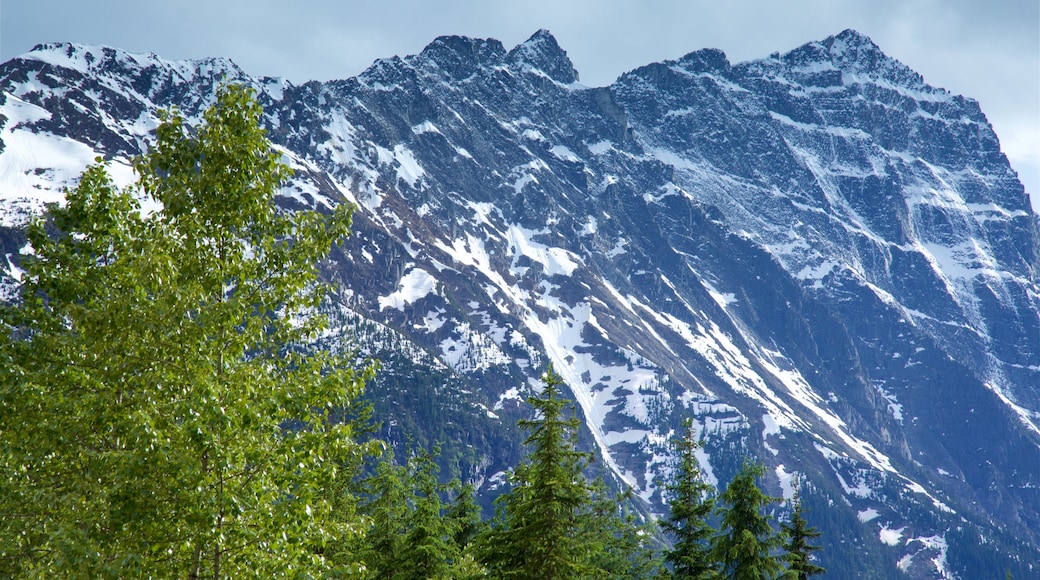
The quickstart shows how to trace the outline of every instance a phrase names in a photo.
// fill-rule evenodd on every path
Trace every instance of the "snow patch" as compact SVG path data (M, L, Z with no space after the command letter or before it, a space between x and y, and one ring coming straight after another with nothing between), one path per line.
M561 145L555 145L549 150L555 157L568 162L580 162L580 159L572 150L565 146Z
M895 546L899 544L902 538L905 528L892 529L882 525L879 531L879 540L883 543L889 546Z
M398 285L399 289L387 296L378 298L378 303L381 311L390 308L403 311L405 306L418 300L436 291L437 280L426 271L420 268L413 268L401 278Z
M434 124L429 121L425 121L421 123L411 127L413 134L420 135L426 133L432 133L441 134L441 132Z
M858 512L857 515L858 520L862 523L867 523L875 519L879 516L879 512L873 508L868 508Z
M795 485L799 474L796 472L788 472L782 463L775 468L775 472L780 484L783 499L789 501L793 500L795 495Z

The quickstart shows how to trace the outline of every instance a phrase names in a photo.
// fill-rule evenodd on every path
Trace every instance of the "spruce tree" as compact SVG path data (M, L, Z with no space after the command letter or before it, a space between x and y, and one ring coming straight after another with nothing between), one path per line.
M528 459L515 469L511 479L512 489L499 498L499 517L480 539L480 557L493 577L556 580L587 578L593 576L587 561L590 550L581 534L580 517L589 506L590 494L583 470L590 460L589 455L576 450L576 432L580 423L573 416L565 417L564 410L567 405L560 392L562 381L550 366L543 378L544 388L540 396L527 399L537 414L535 419L519 421L519 425L531 432L525 442L531 450Z
M673 442L678 456L678 463L673 479L667 486L669 513L661 526L670 533L674 539L673 547L665 552L665 561L671 565L671 577L677 579L708 579L718 577L718 565L711 554L711 540L715 531L707 521L714 510L713 487L703 480L695 453L698 445L692 423L688 418L683 424L683 436Z
M798 580L806 580L812 576L825 573L827 569L812 563L812 553L821 549L819 546L814 545L810 542L821 535L817 529L809 526L803 516L803 508L801 500L801 486L796 484L795 493L792 501L793 511L789 521L781 525L785 538L786 561L792 576Z
M719 497L720 503L715 512L721 516L721 527L712 542L712 554L720 564L723 578L735 580L767 580L781 577L786 571L782 558L782 537L773 531L769 516L763 512L770 504L778 502L777 498L766 496L757 485L756 479L764 474L764 467L760 464L747 462Z
M475 540L486 527L480 506L475 502L475 490L472 484L461 485L455 482L458 494L448 509L445 515L449 523L455 548L458 554L458 558L453 567L456 580L466 580L486 577L486 571L477 561L475 554Z

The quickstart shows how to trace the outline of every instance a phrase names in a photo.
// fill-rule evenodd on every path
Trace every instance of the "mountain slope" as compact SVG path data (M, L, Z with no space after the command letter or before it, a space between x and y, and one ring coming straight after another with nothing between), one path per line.
M283 207L320 207L348 201L359 204L355 234L329 266L329 276L345 288L332 307L346 336L353 328L362 351L399 361L399 385L423 385L418 368L446 384L418 397L459 414L420 413L387 388L379 399L391 423L444 434L453 421L479 426L469 444L492 448L456 454L458 472L489 489L517 456L511 423L525 411L519 403L548 361L566 379L603 466L659 510L662 479L670 473L668 443L683 417L692 416L705 442L702 463L711 482L724 485L749 453L769 464L772 491L789 495L791 478L799 473L836 523L824 565L858 572L969 577L996 560L1017 571L1040 565L1040 224L977 103L929 86L862 35L851 30L767 59L732 65L720 51L704 50L625 73L611 87L586 87L553 36L542 30L510 51L493 39L438 37L418 55L380 60L356 78L297 86L283 80L250 77L227 60L176 62L111 49L66 44L46 45L1 65L0 237L11 277L18 278L19 225L59 193L96 154L111 159L117 181L131 180L126 160L146 147L160 108L175 106L191 119L209 103L220 78L253 85L266 109L269 135L297 171L279 199Z

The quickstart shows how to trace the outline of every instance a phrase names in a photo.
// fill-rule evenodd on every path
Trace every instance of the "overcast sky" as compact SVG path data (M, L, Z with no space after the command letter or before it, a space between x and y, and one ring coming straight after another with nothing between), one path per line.
M630 69L707 47L722 49L732 62L756 59L853 28L871 37L884 51L919 72L928 83L978 100L997 132L1005 151L1040 211L1040 0L531 0L510 2L489 0L383 0L376 2L333 0L2 0L0 7L0 62L19 55L41 42L66 41L113 46L135 52L152 52L169 59L228 56L249 74L285 77L294 82L353 77L377 58L417 53L436 36L450 34L497 38L510 48L541 28L549 29L572 59L584 85L603 86Z

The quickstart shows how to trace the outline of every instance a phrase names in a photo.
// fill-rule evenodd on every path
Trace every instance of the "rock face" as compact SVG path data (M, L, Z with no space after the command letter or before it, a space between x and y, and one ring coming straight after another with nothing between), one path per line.
M420 433L463 440L454 467L489 493L519 452L512 424L543 366L551 361L569 385L601 465L657 510L670 468L668 442L685 416L693 418L704 440L703 467L710 481L723 486L750 454L769 466L768 491L789 496L795 474L825 536L824 564L837 576L980 577L1010 569L1024 578L1040 564L1040 222L977 102L931 86L854 30L770 58L734 65L718 50L703 50L625 73L611 87L587 88L551 34L541 31L509 51L497 40L439 37L418 55L380 60L354 79L300 85L249 76L227 60L176 62L111 49L65 44L43 45L0 66L0 231L8 295L17 277L22 223L60 193L97 154L108 158L117 181L130 182L127 160L147 147L160 108L175 106L192 119L210 103L221 78L254 86L265 109L269 135L297 171L279 200L287 209L357 203L356 233L328 269L344 289L329 310L363 350L391 361L378 408ZM420 376L438 378L422 393Z

